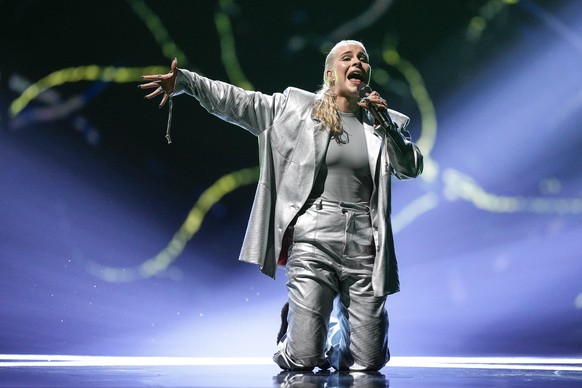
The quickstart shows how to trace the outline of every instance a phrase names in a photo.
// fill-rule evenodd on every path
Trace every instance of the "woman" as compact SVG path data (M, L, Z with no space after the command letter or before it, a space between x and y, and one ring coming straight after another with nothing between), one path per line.
M361 100L357 86L370 81L371 69L365 47L356 40L340 41L328 54L325 63L322 88L316 95L293 87L272 95L248 91L178 68L175 59L169 74L144 76L143 89L156 88L146 98L163 95L160 108L172 97L185 92L194 97L211 113L256 135L259 140L260 177L239 260L257 264L265 274L274 277L277 265L285 265L287 270L288 308L288 326L279 339L274 361L284 370L308 370L332 366L337 370L379 370L390 360L387 340L388 320L385 308L386 296L399 290L397 267L390 221L390 175L401 179L417 177L422 171L422 155L405 130L409 117L388 109L386 101L376 92ZM327 344L330 316L336 299L341 331L335 333L335 342ZM375 110L387 113L395 125L391 128L380 126L370 113Z

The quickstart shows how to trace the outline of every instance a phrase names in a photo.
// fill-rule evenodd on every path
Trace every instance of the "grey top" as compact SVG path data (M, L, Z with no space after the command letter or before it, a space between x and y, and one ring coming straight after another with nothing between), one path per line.
M344 132L338 141L333 139L330 140L325 159L321 166L314 186L310 196L310 201L319 198L330 201L359 203L363 202L368 203L372 194L373 182L370 170L365 136L362 121L362 111L354 113L339 112Z

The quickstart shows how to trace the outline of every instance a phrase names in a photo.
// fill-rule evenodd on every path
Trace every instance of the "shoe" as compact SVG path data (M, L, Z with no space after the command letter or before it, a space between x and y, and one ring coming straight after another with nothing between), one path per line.
M288 322L287 318L289 309L289 304L287 301L283 306L281 312L281 325L279 331L277 335L277 339L276 343L278 344L285 335L287 331L288 327Z

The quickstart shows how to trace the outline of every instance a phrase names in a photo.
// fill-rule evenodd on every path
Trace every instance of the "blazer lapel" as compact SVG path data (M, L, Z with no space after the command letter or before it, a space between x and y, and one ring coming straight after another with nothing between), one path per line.
M315 180L320 167L327 151L327 150L331 135L329 130L321 123L317 123L313 128L314 146L314 150L313 154L314 160L314 175L313 179Z

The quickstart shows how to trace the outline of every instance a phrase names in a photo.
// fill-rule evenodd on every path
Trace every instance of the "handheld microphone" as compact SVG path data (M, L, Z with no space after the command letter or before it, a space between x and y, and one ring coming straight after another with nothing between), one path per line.
M397 150L401 155L405 154L406 146L406 142L398 131L398 127L395 125L390 116L387 109L380 110L372 103L368 100L366 102L369 109L375 119L384 129L385 133L393 142ZM357 88L360 98L365 99L373 92L369 85L365 83L360 83ZM391 142L388 142L389 148Z
M367 101L367 105L375 119L384 129L389 130L396 130L396 127L389 114L387 110L380 110L371 102ZM365 99L372 93L372 89L369 85L365 83L360 83L357 88L360 98Z

